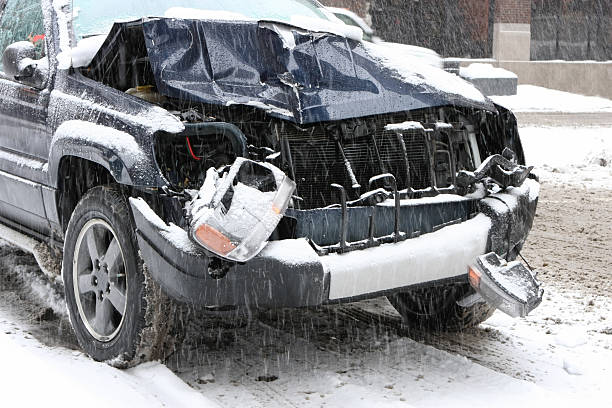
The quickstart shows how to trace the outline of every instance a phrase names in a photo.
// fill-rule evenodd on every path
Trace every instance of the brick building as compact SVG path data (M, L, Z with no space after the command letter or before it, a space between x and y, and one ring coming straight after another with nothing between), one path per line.
M610 0L421 0L417 1L397 0L322 0L326 5L349 8L367 19L384 39L391 41L421 45L433 49L446 56L456 56L476 58L493 57L499 60L548 60L555 59L578 60L612 60L612 6Z

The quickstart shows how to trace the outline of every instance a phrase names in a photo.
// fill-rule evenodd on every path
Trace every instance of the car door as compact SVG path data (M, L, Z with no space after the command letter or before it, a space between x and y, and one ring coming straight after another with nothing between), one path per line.
M48 156L48 136L46 120L49 97L49 91L46 87L46 80L33 86L22 83L5 73L4 50L10 45L20 41L28 41L35 45L37 62L41 66L47 65L43 11L40 0L0 0L1 13L0 18L0 217L4 222L24 226L29 229L44 233L49 229L42 197L42 184L47 180L46 171Z

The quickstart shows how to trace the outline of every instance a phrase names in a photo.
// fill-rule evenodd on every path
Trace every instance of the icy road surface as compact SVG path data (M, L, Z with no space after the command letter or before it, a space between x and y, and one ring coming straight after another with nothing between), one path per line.
M173 407L284 407L288 406L363 407L477 407L612 406L612 271L608 263L612 256L612 185L600 177L610 174L610 163L593 161L590 152L605 151L612 137L611 128L531 128L523 129L527 158L546 165L539 213L524 254L545 283L547 292L542 306L525 320L512 320L499 312L479 327L457 334L406 333L393 309L383 300L311 310L293 310L250 314L193 312L184 346L166 365L151 363L123 372L92 361L78 351L61 302L61 288L43 281L32 257L0 242L0 407L28 406L61 407L86 406ZM549 150L541 151L544 140L555 142ZM581 171L593 178L593 183L580 180Z

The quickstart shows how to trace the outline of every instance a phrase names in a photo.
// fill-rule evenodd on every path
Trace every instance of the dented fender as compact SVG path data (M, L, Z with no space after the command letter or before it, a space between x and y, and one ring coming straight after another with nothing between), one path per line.
M57 130L52 140L50 148L49 175L51 187L59 188L59 170L63 157L76 157L96 163L106 168L115 180L120 184L133 186L156 185L164 185L155 163L130 134L108 127L84 121L72 120L63 123Z
M167 185L156 164L153 149L154 136L158 131L174 134L183 132L186 128L181 121L164 109L119 91L104 86L78 74L70 75L63 71L58 71L55 87L50 96L48 122L48 127L53 133L49 148L49 185L57 188L60 162L63 157L72 156L92 161L106 168L117 182L127 185L145 187L161 187Z

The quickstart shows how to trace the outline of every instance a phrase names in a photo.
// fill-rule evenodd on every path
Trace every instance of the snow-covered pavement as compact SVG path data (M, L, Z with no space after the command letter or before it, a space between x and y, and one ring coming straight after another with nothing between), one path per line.
M521 128L520 132L528 164L536 167L536 172L544 182L560 185L570 185L588 188L612 188L612 127L531 127Z
M254 407L317 406L344 407L489 407L493 400L498 407L575 406L580 403L592 407L607 406L610 396L608 388L612 373L612 351L607 316L612 316L609 299L548 288L545 304L526 320L513 320L499 313L480 327L458 334L417 335L417 341L401 336L394 325L399 319L386 302L380 300L322 310L264 314L251 321L240 315L235 319L203 313L200 318L207 323L194 322L190 330L190 338L181 352L165 366L158 363L146 364L125 372L91 361L80 352L53 345L55 339L47 337L45 346L21 328L32 324L12 315L3 306L0 321L1 400L3 406L23 406L76 407L86 400L89 406L148 407L168 406L173 407L245 406ZM379 322L373 316L383 316Z
M166 367L159 363L148 363L130 370L121 371L104 364L94 362L80 352L60 347L50 347L43 345L18 327L15 322L3 315L0 319L0 359L2 366L0 370L0 405L4 407L77 407L81 406L106 408L111 407L149 408L154 407L217 407L218 405L192 389L177 377Z
M517 113L524 112L537 112L541 113L550 112L579 113L608 113L612 112L612 100L600 97L586 96L530 85L519 85L517 95L509 96L495 96L491 97L495 102Z

